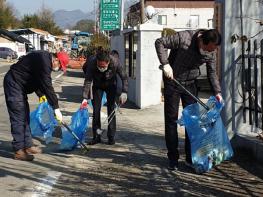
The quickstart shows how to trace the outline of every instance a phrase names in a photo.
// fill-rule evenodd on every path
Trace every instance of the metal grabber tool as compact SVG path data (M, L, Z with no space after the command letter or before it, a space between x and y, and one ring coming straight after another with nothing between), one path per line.
M116 106L114 109L104 121L102 124L102 126L106 125L107 121L109 126L109 124L110 124L114 117L116 112L118 111L121 115L122 113L120 110L120 108L121 104L119 104L115 103L115 107ZM102 135L104 131L105 130L99 129L98 128L96 132L98 135Z
M189 95L196 101L201 105L208 111L210 110L209 106L207 105L197 97L194 95L188 90L177 80L173 78L174 79L170 79L173 81L179 86ZM160 64L159 69L163 70L161 65Z
M75 133L66 123L62 121L61 123L63 127L64 126L72 135L80 144L84 151L84 153L88 152L89 150L89 149L79 138Z

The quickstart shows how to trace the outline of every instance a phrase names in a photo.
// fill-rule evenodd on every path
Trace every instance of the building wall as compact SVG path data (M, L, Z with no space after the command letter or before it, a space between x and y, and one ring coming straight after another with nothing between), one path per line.
M40 35L38 34L29 34L25 35L20 35L22 36L30 41L35 48L37 50L41 50L40 37Z
M226 104L223 113L224 120L229 132L233 131L237 133L243 133L247 134L252 132L251 131L255 129L247 124L243 124L242 111L239 110L241 106L242 98L240 95L242 93L241 84L241 60L236 64L237 59L241 54L241 41L239 40L231 45L231 36L235 35L241 36L240 4L240 0L234 0L230 1L222 0L218 0L215 2L223 5L221 16L219 19L219 26L221 26L220 30L223 36L223 42L221 48L221 75L222 93ZM255 35L263 28L255 21L250 18L258 19L262 18L263 12L262 5L259 1L243 0L243 23L244 25L243 30L243 34L249 38L254 36L256 37L251 39L253 43L254 38L259 40L263 38L262 33L256 36Z
M6 47L10 48L15 51L17 52L18 57L22 56L26 54L25 44L20 43L18 42L14 42L0 37L0 47Z
M167 16L167 24L163 25L163 27L170 28L177 30L193 29L202 28L212 28L212 21L214 12L214 8L155 8L157 14L151 19L151 21L158 24L158 17L161 16ZM193 22L194 17L195 18L198 18L198 22L194 22L191 23L191 17Z
M137 28L126 31L125 34L133 31L137 31L138 35L138 44L136 52L136 64L135 77L129 77L128 99L136 104L140 108L144 108L153 105L159 104L161 101L161 77L162 73L159 69L159 61L155 49L154 43L157 38L161 37L162 26L158 25L149 22L139 26L137 30ZM121 62L125 65L124 59L125 57L124 40L123 36L113 36L111 39L111 49L115 49L119 50Z
M155 46L155 40L161 36L161 32L162 30L161 26L150 23L146 23L141 25L139 29L140 34L139 39L140 39L138 51L140 53L138 56L138 74L140 83L139 84L140 90L138 106L141 108L144 108L151 105L155 105L161 103L161 89L162 73L159 69L159 64L160 66L159 60L156 53Z

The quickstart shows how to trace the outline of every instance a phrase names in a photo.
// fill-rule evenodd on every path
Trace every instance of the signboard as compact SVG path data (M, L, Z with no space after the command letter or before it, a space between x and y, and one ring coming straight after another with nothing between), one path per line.
M103 30L111 30L120 29L120 0L101 0L100 7L100 29Z

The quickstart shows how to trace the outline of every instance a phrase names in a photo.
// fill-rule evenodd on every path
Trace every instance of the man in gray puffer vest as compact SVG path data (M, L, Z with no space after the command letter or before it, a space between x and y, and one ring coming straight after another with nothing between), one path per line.
M215 95L219 102L223 102L221 94L221 88L216 74L215 59L215 54L216 48L221 44L221 36L218 31L214 29L208 30L192 30L182 31L170 36L160 38L156 40L155 45L158 57L163 71L164 91L164 102L165 124L165 138L168 151L167 155L169 160L168 170L176 170L178 167L179 154L178 149L178 138L177 125L179 105L180 99L182 99L182 105L185 107L196 102L196 101L179 87L172 79L176 79L193 94L197 96L196 78L200 75L199 67L205 63L207 67L207 73ZM185 143L186 165L191 166L192 162L191 155L191 149L189 139L186 131L185 134ZM167 49L171 50L168 58Z

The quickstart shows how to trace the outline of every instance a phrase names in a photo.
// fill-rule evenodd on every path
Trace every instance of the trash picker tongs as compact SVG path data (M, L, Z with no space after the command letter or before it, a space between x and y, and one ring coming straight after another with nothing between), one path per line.
M201 105L208 111L210 110L209 106L208 106L197 97L194 95L188 90L177 80L173 78L174 79L170 79L173 81L179 86L189 95L196 101ZM159 67L160 70L163 70L161 64Z
M64 126L72 135L80 144L83 149L85 149L85 152L89 151L89 149L79 138L71 128L70 130L70 128L66 123L62 121L61 123L63 127Z
M121 114L123 113L120 111L120 108L121 104L119 104L115 103L115 107L114 109L108 116L104 121L102 124L102 126L106 125L107 122L108 124L109 125L115 116L115 115L117 111ZM99 129L98 128L96 132L98 135L102 135L104 131L105 130Z

